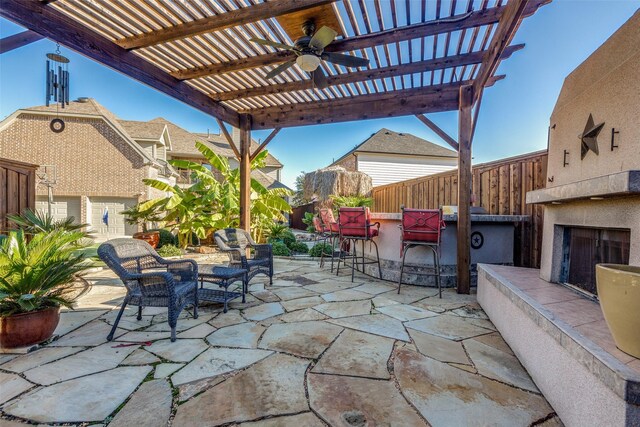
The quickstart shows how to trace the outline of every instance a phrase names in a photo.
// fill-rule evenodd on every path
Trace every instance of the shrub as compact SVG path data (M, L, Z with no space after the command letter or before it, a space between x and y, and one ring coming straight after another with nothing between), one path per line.
M312 233L316 231L313 222L313 220L315 216L316 215L310 212L305 212L304 217L301 221L306 225L307 225L306 231Z
M287 232L283 233L282 240L282 241L286 246L290 248L293 244L297 243L297 240L295 236L291 230L287 230Z
M305 254L308 253L309 249L307 245L305 243L296 241L292 244L289 247L290 250L295 253L301 253Z
M309 255L313 257L320 257L323 252L324 252L325 256L331 256L332 252L332 246L326 243L321 243L314 245L309 251Z
M160 256L165 257L179 256L183 255L183 254L182 250L178 247L172 244L167 244L158 249L157 252Z
M159 249L166 245L171 245L176 246L177 244L177 239L169 230L165 229L153 229L148 231L150 231L150 232L154 231L158 231L160 239L158 244L157 249Z
M291 251L284 243L277 241L272 243L272 249L273 255L278 256L289 256L291 255Z

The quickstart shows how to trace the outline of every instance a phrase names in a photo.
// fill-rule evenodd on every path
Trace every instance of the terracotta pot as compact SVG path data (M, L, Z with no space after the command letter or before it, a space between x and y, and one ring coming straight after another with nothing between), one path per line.
M58 325L59 319L59 307L51 307L42 310L31 312L13 315L6 317L0 317L0 347L5 348L13 348L24 347L40 343L50 338Z
M143 240L150 244L153 248L156 248L160 241L160 235L158 231L154 231L150 232L138 232L133 235L133 238L136 239Z
M617 347L622 351L636 358L640 358L640 303L640 267L611 264L597 264L596 269L596 274L598 295L605 320L611 332Z

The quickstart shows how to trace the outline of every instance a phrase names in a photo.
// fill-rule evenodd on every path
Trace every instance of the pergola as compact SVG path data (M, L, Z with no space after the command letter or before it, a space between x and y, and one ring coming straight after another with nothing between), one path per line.
M269 143L281 128L398 116L415 115L458 151L458 292L470 293L470 245L471 145L483 90L505 76L494 75L500 62L525 45L509 45L521 22L551 0L335 0L38 0L2 0L0 15L28 29L23 33L0 41L3 52L46 37L156 89L216 118L240 162L241 178L241 226L249 229L250 160ZM318 27L326 25L338 32L338 37L324 51L346 53L370 59L367 69L347 68L322 61L321 66L327 77L327 89L316 88L305 71L295 65L273 79L266 80L265 74L276 66L293 58L293 53L250 42L252 37L290 44L302 35L301 24L313 19ZM455 110L459 111L459 128L456 141L423 114ZM251 130L274 129L255 152L250 152ZM234 144L222 121L240 129L239 148Z

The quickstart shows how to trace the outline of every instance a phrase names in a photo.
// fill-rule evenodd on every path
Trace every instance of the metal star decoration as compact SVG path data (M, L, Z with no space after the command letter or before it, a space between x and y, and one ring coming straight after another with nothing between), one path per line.
M592 115L590 114L586 125L583 133L579 136L581 140L581 159L584 159L589 150L593 151L597 156L599 153L597 139L597 137L603 128L605 123L603 122L597 125L594 125L594 121Z

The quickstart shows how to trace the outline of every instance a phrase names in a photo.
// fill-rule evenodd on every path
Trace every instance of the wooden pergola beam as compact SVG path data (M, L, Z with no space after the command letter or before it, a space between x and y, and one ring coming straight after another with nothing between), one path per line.
M40 40L44 37L39 34L30 30L28 30L0 39L0 55L5 53L24 46L39 40Z
M446 142L457 151L459 150L459 145L457 141L450 136L436 124L432 121L422 114L417 114L416 116L419 120L433 131L442 139Z
M459 90L461 86L472 84L472 80L460 82L387 92L306 103L301 103L244 111L251 114L253 119L253 130L289 127L333 123L420 114L456 110L458 106ZM488 87L504 77L496 75L487 82Z
M268 2L255 4L248 7L244 7L224 13L145 33L129 37L116 41L118 45L128 50L142 48L183 38L226 29L242 24L251 23L307 9L329 3L336 0L272 0Z
M240 116L240 155L240 201L239 199L240 228L249 231L251 226L250 215L251 173L250 148L251 144L251 116L242 113Z
M216 118L217 123L221 131L228 143L232 149L237 159L240 160L241 156L240 152L236 146L231 135L229 133L224 124L222 120Z
M282 128L275 128L251 155L250 157L250 161L253 161L257 155L261 153L264 149L273 139L279 132Z
M46 5L39 1L9 0L2 0L2 6L0 10L0 16L50 39L55 40L73 50L145 84L205 113L221 119L235 126L239 126L239 117L238 113L227 107L218 103L203 93L169 75L161 69L119 46L50 6Z
M470 53L403 64L356 72L348 73L327 77L327 84L331 86L389 78L404 75L481 63L486 51ZM282 84L271 85L210 94L213 99L223 101L304 90L314 88L311 79L289 82ZM504 52L501 59L506 59L515 52L523 48L524 44L509 46Z
M388 30L357 36L335 41L326 48L326 52L344 52L361 49L371 48L378 45L407 41L420 38L497 23L506 6L499 6L464 14L456 15L445 19L429 21ZM272 53L247 57L220 63L174 71L171 75L181 80L198 78L210 75L227 73L282 63L293 58L293 53L286 51L278 51ZM532 14L543 4L550 0L530 0L529 6L525 9L525 14Z

